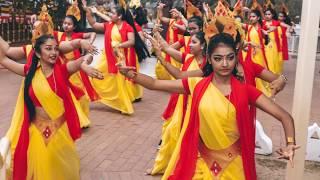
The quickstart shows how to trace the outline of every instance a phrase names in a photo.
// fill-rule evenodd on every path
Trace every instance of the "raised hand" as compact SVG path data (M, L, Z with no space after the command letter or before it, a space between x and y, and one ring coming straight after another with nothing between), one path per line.
M278 159L284 159L289 160L292 167L294 167L293 158L294 158L294 154L295 150L299 149L301 147L297 145L287 145L286 147L280 148L280 149L276 151L280 156L279 155Z
M81 65L81 69L89 76L97 79L101 79L100 80L104 78L103 74L101 72L94 68L88 65L91 64L92 60L93 60L93 56L89 55L86 55L82 58L84 58L84 62Z

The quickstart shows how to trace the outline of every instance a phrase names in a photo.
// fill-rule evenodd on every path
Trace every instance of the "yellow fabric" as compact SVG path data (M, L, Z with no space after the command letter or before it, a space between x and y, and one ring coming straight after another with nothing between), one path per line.
M256 48L255 51L255 55L253 52L251 57L253 61L254 62L266 68L267 68L267 66L264 60L264 58L263 53L261 48ZM263 92L266 96L270 96L271 94L271 90L269 87L269 83L258 78L256 78L256 88ZM251 42L255 44L260 46L260 43L258 31L253 27L252 28L251 27L251 25L249 25L249 30L251 28L251 29L250 33L247 33L246 35L246 39L248 42L248 36L250 36L250 38ZM243 56L246 57L247 53L246 51L243 51Z
M157 79L164 80L172 80L174 79L164 67L158 62L156 65L155 72ZM168 44L170 45L174 43L174 34L173 25L175 22L175 20L174 19L170 19L168 30L169 38ZM170 58L169 62L174 66L178 68L180 68L182 64L178 62L171 57ZM178 34L178 40L185 37L182 35ZM184 48L181 48L180 52L185 52ZM166 53L162 53L163 55L161 56L166 57Z
M32 123L29 129L30 141L28 151L28 170L27 179L40 179L38 180L46 179L50 180L59 179L80 179L80 160L76 151L75 145L69 133L66 123L64 123L52 137L47 145L45 145L42 134ZM32 85L34 92L42 107L47 113L51 120L55 120L62 116L65 111L62 99L54 93L50 87L46 78L39 67L33 79Z
M236 119L236 113L235 108L229 100L212 84L210 83L200 102L199 108L200 128L199 130L200 136L207 148L215 150L221 150L227 148L239 139L240 136L238 131ZM219 175L221 180L245 180L241 156L237 156ZM172 172L173 172L178 159L183 136L189 123L190 106L188 106L186 119L185 118L179 139L166 171L162 179L168 179ZM209 180L216 178L210 170L210 165L207 165L201 157L201 155L199 155L196 166L196 170L193 179ZM188 81L191 94L192 95L196 85L202 78L190 78Z
M272 72L276 74L282 74L282 65L283 67L282 53L278 51L275 39L275 33L274 31L269 33L270 42L269 43L265 48L266 55L269 69ZM279 41L281 41L281 29L282 28L278 27L278 31ZM281 47L281 42L280 45Z
M119 73L114 74L108 72L108 65L105 50L102 51L101 57L95 68L102 72L104 76L104 80L92 79L91 81L94 88L99 95L101 99L99 101L104 104L112 108L120 111L126 114L131 114L134 112L130 97L129 96L124 76ZM112 33L112 42L109 42L113 44L121 43L121 36L117 26L113 26Z
M46 145L42 134L32 122L29 128L29 143L27 155L28 157L27 162L28 166L27 173L27 180L54 180L58 179L65 180L75 180L80 179L80 162L75 145L70 135L66 123L63 124L51 138L48 144ZM51 89L45 77L39 67L32 81L32 85L34 92L42 107L51 119L55 120L63 115L64 109L62 99L55 94ZM13 157L16 146L20 135L20 131L24 117L23 114L24 111L23 82L19 94L11 125L6 136L10 139L12 156Z
M172 116L164 122L162 129L162 143L160 148L155 159L155 162L153 166L152 173L153 175L158 174L164 173L165 170L168 165L169 162L173 152L175 148L180 135L181 130L181 126L183 119L183 95L179 95L176 107L175 108ZM188 67L187 71L199 70L200 68L196 60L194 58L192 62ZM187 106L192 106L191 105L191 98L192 97L188 96L188 100ZM192 57L192 56L193 55L189 54L186 56L186 60Z
M80 101L76 104L80 103L80 106L76 106L79 115L80 113L81 115L81 119L79 116L80 123L80 127L82 128L89 127L91 123L88 117L89 117L90 108L89 105L90 103L90 99L87 93L84 85L81 78L80 72L78 71L70 76L69 79L72 85L73 85L85 92L86 94L83 96L78 100L74 98L73 99L74 103L76 103L76 101ZM74 52L72 50L71 52L64 54L64 55L66 62L62 62L62 63L66 63L75 60ZM64 32L58 32L58 41L61 42L61 39ZM70 39L66 38L66 41L70 41Z

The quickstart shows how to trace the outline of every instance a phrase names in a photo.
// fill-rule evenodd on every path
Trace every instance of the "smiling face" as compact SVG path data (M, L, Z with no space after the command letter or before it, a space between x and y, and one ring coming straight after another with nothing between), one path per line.
M222 77L229 76L231 75L235 67L237 62L236 59L236 54L234 50L230 47L222 43L220 43L213 51L211 55L210 56L210 60L212 67L214 70L215 74Z
M55 39L50 38L46 40L46 42L41 45L40 46L40 52L36 52L37 56L39 57L42 62L47 64L54 65L56 62L59 55L58 47L57 43Z
M75 28L75 27L74 23L72 19L68 17L66 17L63 22L63 30L66 32L73 32Z

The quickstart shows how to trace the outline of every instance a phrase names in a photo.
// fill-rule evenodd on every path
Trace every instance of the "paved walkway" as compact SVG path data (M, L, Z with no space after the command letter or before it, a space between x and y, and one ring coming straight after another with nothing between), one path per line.
M83 180L130 180L161 179L158 177L144 176L145 170L151 167L157 150L156 150L160 135L161 126L162 122L160 116L166 105L169 97L167 93L145 90L144 96L141 102L134 104L135 111L134 115L130 116L123 115L98 103L92 103L91 108L90 117L92 124L90 128L84 131L82 138L77 143L79 153L81 160L81 175ZM15 105L17 93L21 82L21 78L1 68L0 73L0 95L1 99L0 104L0 136L4 135L10 124L11 116ZM257 157L257 158L257 166L259 179L282 179L285 170L280 168L286 168L282 162L272 163L275 158L274 156L264 157ZM285 73L288 76L289 82L285 90L278 95L276 101L290 112L292 104L296 60L293 59L285 63ZM263 125L268 135L272 138L275 149L285 144L283 134L280 123L276 121L271 117L259 112L258 118ZM314 122L320 123L320 113L319 109L320 103L320 94L318 93L320 89L320 64L317 60L316 71L311 117L310 124ZM306 178L310 180L319 180L320 174L307 170ZM154 63L151 58L145 66L150 67ZM319 173L320 166L316 166L312 168L317 168Z

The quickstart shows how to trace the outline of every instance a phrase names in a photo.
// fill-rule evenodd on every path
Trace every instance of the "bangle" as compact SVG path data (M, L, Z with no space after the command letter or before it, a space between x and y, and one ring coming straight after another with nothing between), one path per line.
M294 144L295 144L295 141L293 137L287 137L287 144L291 143Z
M287 81L287 79L285 75L281 74L280 76L286 83Z

